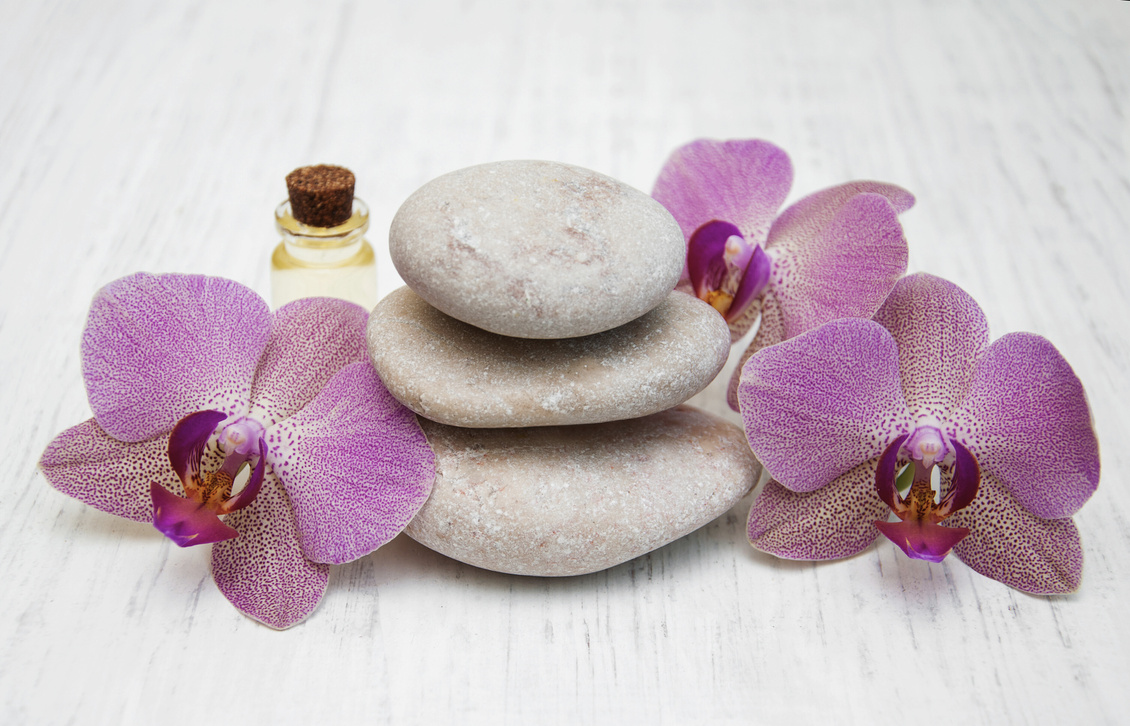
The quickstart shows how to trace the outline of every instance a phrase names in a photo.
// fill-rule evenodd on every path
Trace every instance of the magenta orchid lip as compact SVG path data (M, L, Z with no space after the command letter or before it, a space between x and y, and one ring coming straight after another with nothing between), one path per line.
M880 519L873 523L879 532L901 548L908 557L936 562L942 561L955 545L971 533L967 527L950 528L940 523L973 502L980 484L980 471L976 460L963 445L955 441L946 442L943 434L937 427L927 425L917 427L912 434L899 436L883 452L877 466L875 484L878 495L898 518L898 523ZM945 496L938 498L932 484L933 468L944 465L952 475ZM900 495L896 483L899 465L910 466L911 483L906 495Z
M264 426L250 417L240 417L229 423L224 423L229 417L221 411L206 410L194 413L178 421L170 434L168 452L170 463L180 479L187 496L179 497L153 481L150 488L154 511L153 524L160 531L181 547L224 541L238 536L238 532L218 518L250 505L260 490L263 481L267 447L263 437ZM203 465L204 449L214 441L224 457L219 468L205 472ZM253 464L247 481L237 493L232 491L240 471L248 464ZM214 436L219 427L219 439Z

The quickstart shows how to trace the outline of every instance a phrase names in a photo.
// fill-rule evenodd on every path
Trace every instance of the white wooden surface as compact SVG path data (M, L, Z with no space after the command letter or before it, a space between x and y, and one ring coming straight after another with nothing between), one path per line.
M1130 718L1130 566L1129 437L1130 3L1113 0L951 0L449 2L0 0L0 515L0 723L784 723L1116 723ZM974 574L953 558L940 566L909 561L884 541L850 561L813 565L778 561L753 551L744 540L745 503L707 528L648 556L596 575L554 581L504 576L457 564L404 539L333 573L330 592L313 619L292 631L276 633L238 615L211 584L206 550L179 550L149 528L95 512L50 490L34 465L51 436L90 415L79 373L79 336L90 297L103 283L136 270L202 272L235 278L266 294L273 207L284 195L283 176L295 166L322 161L349 165L373 211L383 293L400 283L383 247L384 231L400 201L425 180L468 164L508 158L550 158L598 169L648 191L668 152L699 136L767 138L786 148L797 166L793 198L843 180L871 178L899 183L917 194L918 205L904 216L913 268L955 280L980 301L996 334L1025 329L1050 337L1073 365L1089 391L1105 456L1100 490L1076 518L1087 552L1083 588L1070 598L1030 598Z

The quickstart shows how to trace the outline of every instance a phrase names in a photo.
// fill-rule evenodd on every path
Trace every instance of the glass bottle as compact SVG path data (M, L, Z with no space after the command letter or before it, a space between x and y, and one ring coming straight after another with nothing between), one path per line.
M369 213L367 205L360 198L352 197L352 213L343 223L325 227L308 225L295 218L292 207L293 188L290 197L275 209L275 221L281 240L273 253L271 261L271 281L272 303L275 308L296 299L315 296L327 296L349 300L370 311L378 300L375 254L365 235L369 225Z

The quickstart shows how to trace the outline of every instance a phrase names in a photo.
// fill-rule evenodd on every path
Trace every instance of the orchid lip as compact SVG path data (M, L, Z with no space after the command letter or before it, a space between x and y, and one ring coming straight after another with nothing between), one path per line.
M714 219L698 228L688 242L687 266L696 296L711 304L730 322L739 318L762 292L768 283L770 268L769 257L758 243L749 243L735 224Z
M941 527L940 522L972 503L980 485L980 469L975 457L960 443L954 440L947 441L938 428L931 426L919 426L912 434L899 436L889 444L880 457L876 473L876 492L898 518L898 522L874 521L876 528L912 558L939 562L971 531L966 528ZM952 466L953 473L948 491L939 501L930 481L934 465ZM899 496L896 486L896 477L900 461L909 460L914 472L913 483L905 496ZM942 464L943 458L953 464Z
M193 413L179 421L170 435L168 450L169 461L184 485L186 497L177 496L155 483L151 483L150 492L154 510L153 525L181 547L222 541L236 537L238 532L221 521L218 517L248 506L259 493L263 481L266 456L265 430L261 423L249 417L242 417L225 424L226 416L221 411L207 410ZM218 428L220 432L216 441L226 455L219 469L205 473L202 467L203 455ZM232 487L242 467L252 464L253 459L254 466L247 482L241 490L233 494Z
M888 522L876 521L875 525L881 533L899 547L909 558L925 560L936 563L941 562L954 546L970 533L969 528L950 528L922 521L911 521Z
M222 522L213 510L198 501L173 494L155 482L151 482L150 489L154 512L153 525L163 534L180 547L185 547L222 541L235 538L239 534L236 530Z

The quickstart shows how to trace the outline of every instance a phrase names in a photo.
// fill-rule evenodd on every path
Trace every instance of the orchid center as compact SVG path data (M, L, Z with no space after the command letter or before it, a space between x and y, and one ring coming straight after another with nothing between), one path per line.
M688 244L687 266L695 294L713 307L729 321L736 319L759 298L769 281L770 265L769 257L759 244L747 241L736 226L730 223L716 220L702 225L692 235Z
M258 441L264 436L265 428L261 423L250 417L245 416L225 426L219 437L219 442L224 451L246 456L258 454Z
M979 465L971 453L959 442L947 439L937 426L920 425L911 434L901 436L894 440L881 455L876 475L876 487L878 494L900 520L896 522L876 521L875 525L881 533L901 548L908 557L939 562L969 533L969 529L944 527L939 524L957 511L969 505L975 498L980 482ZM896 483L898 471L904 464L912 468L912 482L905 496L899 495ZM943 497L932 485L932 476L936 465L950 474L948 488Z
M242 417L229 422L227 416L219 411L200 411L187 416L177 423L170 436L168 452L169 461L184 486L186 497L177 496L155 482L151 482L151 493L154 509L154 526L181 547L232 539L238 535L237 531L224 523L219 517L247 506L254 500L262 484L266 454L265 427L252 417ZM219 466L205 468L205 451L218 452L222 459ZM237 492L232 492L238 476L244 468L252 469L246 484ZM209 462L215 461L216 455L208 455Z
M930 470L936 463L940 463L949 453L949 448L940 429L934 426L918 426L906 441L903 446L910 459L917 464Z

